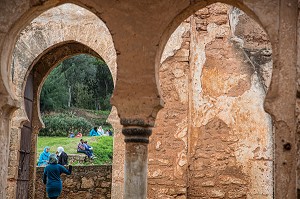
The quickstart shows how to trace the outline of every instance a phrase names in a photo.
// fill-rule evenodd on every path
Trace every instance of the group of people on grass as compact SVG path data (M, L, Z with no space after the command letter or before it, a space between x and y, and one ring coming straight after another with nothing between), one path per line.
M38 166L45 166L44 172L43 175L43 182L46 186L46 191L50 199L57 199L60 194L61 194L62 190L62 182L60 176L63 173L70 175L72 172L72 165L69 165L68 169L63 166L68 165L68 156L63 147L58 147L56 153L50 153L50 147L46 146L43 151L40 155L39 157ZM96 158L93 153L93 149L87 142L82 139L80 139L80 141L77 147L77 152L87 154L88 158L92 159Z
M51 154L50 151L50 147L46 146L43 151L40 155L38 163L38 166L45 166L44 172L43 175L43 183L46 184L46 191L50 199L57 199L60 194L61 194L62 188L62 182L60 176L63 173L70 175L72 172L72 167L70 164L68 169L67 169L63 166L68 165L68 157L67 153L64 152L64 148L62 147L58 147L56 153L57 154ZM87 155L90 159L92 159L96 158L93 154L92 147L88 145L87 141L85 141L81 139L78 145L77 150L78 153L83 153Z
M70 132L68 136L70 138L81 138L82 137L82 133L80 132L78 132L75 136L75 133L74 132Z
M102 126L97 127L99 128L95 127L92 129L91 130L89 133L90 136L113 136L113 132L109 129L105 131L104 130L102 127ZM75 136L75 133L73 132L69 132L68 137L71 138L81 138L83 136L81 132L78 132Z
M89 134L91 136L112 136L113 134L111 130L109 129L105 131L104 130L102 127L102 126L97 127L99 128L95 127L92 129L91 130Z
M38 163L38 166L46 166L48 165L50 160L49 159L51 154L50 151L50 147L48 146L46 146L43 151L40 155ZM55 154L58 160L58 164L63 165L67 165L68 163L68 155L64 152L64 148L62 147L58 147L57 150L56 154Z

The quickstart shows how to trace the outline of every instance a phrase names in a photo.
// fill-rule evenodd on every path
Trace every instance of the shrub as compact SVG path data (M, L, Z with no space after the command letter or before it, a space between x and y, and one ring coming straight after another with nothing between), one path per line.
M100 136L102 137L97 137L99 140L100 141L96 144L92 144L94 153L97 157L94 161L95 164L112 164L113 152L113 137L109 136Z
M80 131L83 135L87 135L93 126L89 121L82 117L78 117L73 115L60 113L60 114L51 115L47 115L43 116L43 120L45 125L45 128L40 131L39 135L42 136L68 136L69 132L71 131L76 132Z

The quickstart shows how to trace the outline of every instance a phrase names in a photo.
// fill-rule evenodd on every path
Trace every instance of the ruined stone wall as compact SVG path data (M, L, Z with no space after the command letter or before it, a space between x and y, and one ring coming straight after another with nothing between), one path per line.
M113 126L114 130L113 154L112 175L112 183L111 198L121 199L123 198L124 182L124 162L125 156L124 152L125 146L123 133L122 135L121 131L122 127L120 123L120 120L117 114L110 114L108 120L109 123ZM112 107L111 113L116 113L117 111L115 107Z
M102 165L100 166L74 166L71 175L67 175L63 174L61 176L63 183L63 189L60 198L69 199L93 199L95 198L108 199L112 198L111 193L112 170L111 165ZM42 177L44 168L42 167L37 168L36 182L36 186L35 199L43 199L47 198L46 195L46 188L42 181Z
M263 103L267 89L270 83L272 67L271 46L266 34L260 26L241 11L224 4L215 4L198 11L178 27L169 40L164 51L159 72L161 90L165 105L164 109L159 112L149 148L148 198L273 198L273 193L273 140L271 118L264 112Z
M297 125L296 134L297 152L297 190L298 198L300 198L300 158L300 58L299 60L300 56L300 13L298 16L298 26L297 45L298 54L297 65L297 79L296 83L297 87L296 110L296 127ZM300 1L298 1L299 2L298 6L300 11Z
M192 121L191 121L189 161L189 187L188 194L190 198L208 197L225 198L257 197L264 198L273 198L273 192L273 148L271 119L264 111L263 104L265 96L264 85L259 81L260 77L256 69L247 55L244 48L249 48L252 52L252 43L261 43L251 36L245 27L249 26L250 30L257 28L250 23L245 23L237 16L237 21L230 19L229 14L234 11L229 6L220 4L211 6L198 12L192 22L191 49L191 67L192 85L191 97L192 103L190 108ZM263 46L257 49L269 47L269 45ZM253 58L253 62L260 60ZM201 30L196 31L199 25ZM271 68L268 68L270 75ZM241 34L236 37L236 33ZM248 18L244 16L241 19Z
M159 76L162 95L165 103L164 108L158 113L157 118L156 125L150 138L149 150L148 187L148 198L185 198L187 190L187 150L188 142L187 138L188 126L188 117L189 69L189 57L190 35L190 24L189 19L180 25L170 39L165 49L162 59L162 64L159 69Z

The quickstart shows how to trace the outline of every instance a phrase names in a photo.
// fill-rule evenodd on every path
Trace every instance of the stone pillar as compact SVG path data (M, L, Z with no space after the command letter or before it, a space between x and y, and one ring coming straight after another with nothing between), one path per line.
M16 108L16 106L17 102L12 100L8 95L4 95L0 94L0 138L1 142L0 159L1 164L0 165L0 180L1 178L0 187L0 198L6 198L7 190L7 184L8 168L9 150L10 136L11 118L12 114Z
M120 119L118 115L116 107L113 106L110 114L107 120L107 122L111 124L113 128L114 135L113 142L113 153L112 174L112 179L111 194L111 198L118 199L123 199L124 183L124 160L125 156L124 154L125 148L124 137L122 133L122 126L120 123Z
M41 128L33 128L33 130L31 136L31 142L30 159L30 168L29 166L30 172L29 177L30 179L28 191L28 197L29 199L33 199L35 194L35 186L36 178L37 154L37 141L38 133L40 129Z
M298 13L297 0L288 1L280 0L279 15L280 17L279 22L278 39L273 48L273 55L274 62L271 85L265 100L265 109L272 117L275 130L274 137L275 144L274 177L274 198L286 199L297 198L296 193L296 161L297 157L296 150L296 126L295 122L296 92L296 82L297 46L297 15Z
M125 137L125 154L124 183L124 199L146 199L147 195L147 180L148 158L148 149L149 137L152 133L152 129L148 126L139 126L135 124L131 125L125 124L121 120L121 124L123 125L122 133L123 133Z

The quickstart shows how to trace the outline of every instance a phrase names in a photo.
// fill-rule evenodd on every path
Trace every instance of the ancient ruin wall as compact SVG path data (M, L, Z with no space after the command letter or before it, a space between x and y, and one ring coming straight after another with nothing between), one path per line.
M164 107L157 116L156 125L150 138L149 150L148 187L148 198L184 198L187 191L187 148L188 116L189 66L190 26L189 20L185 20L177 29L168 42L162 57L162 63L159 69L159 75L162 97L165 103Z
M93 199L95 198L108 199L112 198L111 193L112 170L111 165L104 165L100 166L74 166L71 175L67 175L63 174L61 175L63 183L63 190L61 194L60 198L69 199ZM42 181L42 177L44 169L44 167L38 167L37 170L35 199L43 199L47 198L46 193L46 188Z
M229 16L234 11L230 6L217 4L197 12L192 23L190 60L192 83L191 99L193 104L190 108L192 121L189 137L189 188L188 194L190 198L209 197L220 197L235 198L244 197L251 198L255 197L268 198L273 198L273 147L271 118L264 112L263 103L265 96L264 84L260 81L260 75L245 51L245 47L252 49L252 44L261 42L249 36L250 32L244 27L250 26L248 30L259 28L243 21L229 21ZM246 15L240 14L244 16L235 16L235 20L244 19ZM241 37L235 36L236 32L240 33ZM259 60L253 58L253 62ZM267 45L260 48L270 47Z
M223 4L215 4L197 12L178 27L171 37L162 56L162 62L159 72L161 90L165 105L164 109L159 112L149 148L148 198L242 198L249 197L272 198L273 190L273 179L272 174L273 168L272 127L270 118L263 109L263 103L266 91L269 86L272 68L271 47L266 35L259 25L239 10Z
M300 158L300 58L299 60L300 56L300 13L298 16L298 26L297 45L298 54L297 65L297 79L296 83L297 87L296 110L296 124L297 128L296 132L298 133L296 135L297 151L297 190L298 198L300 198ZM299 7L300 9L300 5L299 3Z

